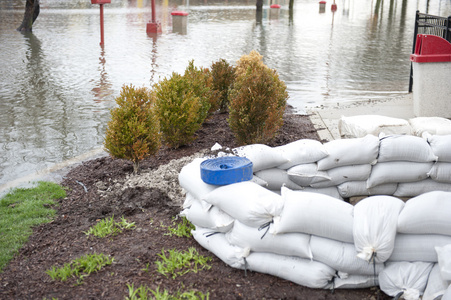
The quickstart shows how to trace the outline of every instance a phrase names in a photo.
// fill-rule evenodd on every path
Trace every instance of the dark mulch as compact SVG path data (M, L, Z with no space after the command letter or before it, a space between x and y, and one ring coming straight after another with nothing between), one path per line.
M115 182L133 171L132 165L126 161L103 157L86 162L72 169L61 184L68 189L67 197L58 201L57 214L52 222L35 228L28 242L0 275L0 299L124 299L128 294L127 284L146 285L152 289L166 289L172 292L193 290L210 293L210 299L376 299L389 299L377 289L347 290L337 290L333 293L328 290L316 290L297 285L288 281L268 275L250 272L245 276L243 271L231 268L197 244L194 239L165 235L168 231L164 226L170 226L181 209L171 205L165 190L142 188L129 188L119 193L103 196L98 193L96 183L102 181L111 189ZM197 139L191 144L176 150L164 148L155 156L142 163L142 169L154 169L172 159L187 156L204 149L209 149L217 142L224 146L233 147L237 146L227 124L226 115L213 115L197 133ZM173 249L184 250L194 246L203 255L213 257L211 269L184 275L175 279L167 278L156 272L155 262L163 249ZM53 281L45 272L53 266L61 266L82 255L92 253L103 253L114 257L115 262L100 271L85 278L82 284L77 285L76 279L72 279L65 282ZM282 145L301 138L319 139L308 117L287 113L284 118L284 125L278 137L269 145L273 146ZM125 232L110 238L88 238L84 233L99 220L113 215L117 217L124 216L128 221L136 223L137 229Z

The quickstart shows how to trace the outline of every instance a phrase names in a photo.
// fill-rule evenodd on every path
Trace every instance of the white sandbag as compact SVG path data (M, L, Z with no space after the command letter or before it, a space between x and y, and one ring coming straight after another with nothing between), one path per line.
M265 188L255 183L247 181L248 182L241 182L219 187L205 196L203 200L211 204L216 206L234 218L251 227L258 227L264 224L272 221L274 216L278 216L282 212L283 202L281 196L276 194Z
M232 245L225 239L225 234L221 233L215 233L208 229L197 227L191 232L194 238L200 245L214 254L219 258L225 263L233 268L244 269L245 262L244 258L249 255L249 249L244 249L237 246Z
M286 170L281 169L277 168L269 168L271 169L266 169L255 172L255 176L268 183L267 184L266 188L272 190L279 190L284 185L291 189L301 189L303 188L291 180Z
M433 153L431 148L426 140L420 137L407 135L393 135L381 137L379 150L378 163L396 161L428 162L436 161L439 158Z
M354 275L349 275L341 277L339 276L334 277L333 282L333 289L356 289L367 288L379 285L377 276L361 275L356 275L352 274Z
M195 197L195 198L200 199L204 196L218 187L218 186L205 183L201 178L200 164L208 158L196 158L190 163L184 166L181 170L178 177L180 186Z
M393 251L388 261L415 261L438 262L438 256L435 247L442 247L451 243L451 236L422 234L405 234L397 233Z
M408 119L414 135L422 137L425 132L434 135L451 135L451 120L445 118L437 117L416 117L416 118Z
M254 172L279 166L290 161L286 158L282 152L276 149L266 145L260 144L253 144L232 149L237 156L244 157L248 158L253 164L253 172Z
M327 156L328 154L324 147L322 143L316 140L307 139L303 139L281 146L275 147L277 150L282 152L284 156L290 161L279 166L279 168L284 169L288 169L295 165L302 164L312 163L317 161Z
M323 181L330 180L330 178L325 171L317 171L317 163L309 163L307 164L300 164L292 167L287 170L287 173L290 179L291 180L300 186L306 187L313 183L315 183Z
M451 162L451 133L450 135L446 135L442 136L438 135L429 135L427 136L427 140L434 154L438 157L438 161L441 162Z
M449 284L445 281L442 278L440 272L440 268L438 264L435 264L431 271L429 275L428 281L423 295L422 300L431 300L440 299L440 296L444 294Z
M312 234L336 240L353 243L353 237L352 229L353 223L353 205L329 196L315 193L299 191L293 191L283 187L282 190L282 197L284 201L284 206L280 216L274 217L274 224L271 228L273 234L293 232Z
M200 227L206 228L214 231L221 232L227 232L232 229L235 219L229 215L222 211L217 207L210 204L204 201L194 200L189 208L185 208L179 215L184 216L194 225Z
M250 270L271 275L282 278L303 286L320 289L325 288L330 288L332 278L335 274L335 270L324 264L306 259L290 256L285 256L276 254L253 252L246 259L247 265Z
M358 138L366 136L367 134L371 134L377 136L382 132L386 134L405 134L409 135L413 133L411 127L407 120L378 115L361 115L355 116L348 117L342 116L338 125L340 134L342 138Z
M245 248L250 248L251 251L256 252L265 252L311 259L312 255L310 248L310 235L299 233L290 233L274 235L266 232L268 228L256 228L247 226L236 220L232 230L225 235L230 244Z
M339 193L337 187L333 186L331 187L321 188L317 188L307 187L303 188L302 191L307 192L317 193L333 197L334 198L341 200L343 200L343 199Z
M442 279L448 282L448 284L451 284L451 244L450 244L440 247L435 247L436 253L437 251L438 260L438 264L439 266Z
M378 263L375 264L367 262L357 257L357 252L353 243L346 243L312 235L310 241L310 245L314 260L321 262L329 266L338 271L349 274L362 275L377 275L384 268L384 264Z
M392 195L398 197L414 197L426 193L433 191L442 191L451 192L451 184L438 182L428 178L417 182L399 183L395 193Z
M414 234L438 234L451 236L451 192L434 191L428 193L422 194L407 201L405 206L398 219L397 231L401 233Z
M431 169L434 163L421 163L415 162L397 161L394 162L388 162L378 163L372 167L372 170L369 178L367 181L367 188L371 188L382 184L391 183L416 182L428 178L428 173Z
M324 144L324 146L329 155L326 157L318 161L318 170L322 171L346 165L367 164L372 164L376 163L379 147L379 138L372 135L368 135L362 138L333 140Z
M351 181L356 181L367 180L370 175L372 167L370 164L366 164L362 165L352 165L339 167L327 170L327 175L332 179L317 183L312 183L310 187L319 188L328 187L332 186L336 186L344 182Z
M395 263L387 263L385 268L379 275L379 284L382 291L388 295L394 297L401 293L403 298L407 300L418 300L425 290L430 271L431 271L434 264L422 262L397 262Z
M383 195L393 195L397 189L398 183L389 183L376 186L368 189L366 181L349 181L341 184L337 187L339 192L342 197L347 198L357 196Z
M390 256L393 251L397 226L398 216L404 206L404 202L397 198L389 196L371 196L360 201L354 207L354 221L353 230L355 247L359 258L369 262L373 259L379 263L385 262Z
M432 168L428 174L429 177L434 180L440 182L451 184L451 163L443 162L438 162L434 164Z
M451 285L449 285L447 289L443 295L441 299L442 300L451 300Z

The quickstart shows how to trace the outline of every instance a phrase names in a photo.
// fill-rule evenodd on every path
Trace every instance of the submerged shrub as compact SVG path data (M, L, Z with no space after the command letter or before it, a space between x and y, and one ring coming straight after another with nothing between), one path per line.
M283 114L285 109L288 96L284 82L280 80L276 71L271 69L264 64L262 60L262 56L256 51L252 51L249 55L243 55L237 63L236 74L237 76L233 88L230 93L229 116L228 122L231 129L239 143L244 144L266 143L275 137L276 133L283 123Z
M150 90L144 87L140 88L136 88L132 85L128 86L123 86L119 97L116 98L117 107L111 110L111 119L108 123L104 144L106 150L112 157L131 160L133 163L135 173L139 173L139 162L145 158L157 153L160 147L160 135L159 122L155 110L155 102Z
M229 103L229 94L235 80L236 76L235 71L235 67L226 62L223 58L211 64L211 66L212 88L216 94L217 100L216 109L219 109L222 113L227 111Z
M166 78L162 80L154 86L157 113L160 120L160 128L164 142L170 147L175 148L188 144L193 141L195 132L200 128L208 114L210 106L209 100L210 94L210 89L205 83L205 78L202 74L204 71L197 69L191 61L183 76L174 72L170 78Z

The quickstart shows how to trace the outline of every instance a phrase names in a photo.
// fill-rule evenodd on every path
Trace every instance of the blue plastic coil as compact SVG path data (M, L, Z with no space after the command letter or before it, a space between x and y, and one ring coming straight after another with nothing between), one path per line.
M201 174L201 179L206 183L216 185L225 185L245 181L251 180L253 176L253 172L252 170L253 166L251 161L244 157L218 157L220 158L208 159L202 162L200 166Z

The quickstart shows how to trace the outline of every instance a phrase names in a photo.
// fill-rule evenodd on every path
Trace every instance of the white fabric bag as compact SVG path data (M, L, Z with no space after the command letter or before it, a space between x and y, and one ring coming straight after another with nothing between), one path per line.
M397 231L401 233L416 234L438 234L451 236L451 192L434 191L417 196L407 201L405 206L398 219Z
M362 138L333 140L324 144L324 146L329 155L326 157L318 161L318 170L322 171L346 165L365 164L376 164L379 148L379 138L372 135L368 135Z
M434 264L422 262L398 262L394 263L387 263L385 268L379 275L379 284L382 291L388 295L395 297L400 293L402 293L402 297L407 300L418 300L425 290L430 271L431 271Z
M393 195L397 189L398 183L389 183L376 186L368 189L366 181L349 181L341 184L337 187L340 194L343 198L347 198L357 196L383 195Z
M253 164L253 172L254 172L279 166L290 161L281 151L266 145L260 144L253 144L235 148L232 150L237 156L244 157L248 158Z
M432 135L447 135L451 134L451 120L445 118L439 117L417 117L408 120L412 128L413 134L417 136L423 136L423 134L428 133Z
M289 161L279 166L279 168L284 169L288 169L296 165L301 164L312 163L317 161L327 156L328 154L322 143L316 140L308 139L301 139L282 146L275 147L275 149L281 152Z
M339 277L334 277L333 286L333 288L338 289L354 289L367 288L379 285L377 276L359 275L348 275L346 276Z
M438 259L438 263L440 270L441 276L443 280L447 281L448 284L451 284L451 244L441 247L435 247L437 253Z
M367 181L367 188L371 188L381 184L390 183L416 182L427 178L428 174L432 167L434 163L424 163L401 161L394 161L392 162L388 162L378 163L372 167L371 175Z
M383 162L398 161L427 162L437 161L438 157L433 152L427 141L420 137L405 135L393 135L381 137L380 140L379 155L377 159L379 163Z
M448 244L451 244L451 236L422 234L405 234L397 233L393 251L388 261L415 261L434 262L438 262L438 256L435 247L442 247Z
M351 243L353 242L352 225L353 227L353 205L326 195L308 192L298 191L293 191L283 187L282 190L282 197L284 201L284 206L280 216L274 217L274 225L271 229L274 234L293 232L312 234Z
M225 235L230 244L245 248L250 248L251 251L256 252L265 252L311 259L312 255L310 247L310 235L299 233L290 233L274 235L266 232L268 228L256 228L247 226L236 220L232 230Z
M255 176L268 183L267 184L266 188L270 190L279 190L284 185L291 189L302 189L302 187L292 181L286 170L281 169L277 168L269 168L271 169L266 169L255 172Z
M352 165L339 167L327 170L327 174L331 179L322 182L316 183L312 183L311 187L317 188L321 188L333 186L336 186L344 182L351 181L356 181L367 180L370 175L372 167L370 164L365 164L361 165Z
M345 138L358 138L366 136L367 134L371 134L377 136L381 133L390 134L412 134L411 126L407 120L378 115L360 115L356 116L346 117L342 116L338 123L340 135Z
M265 253L253 252L245 259L250 270L275 276L291 281L297 284L312 288L317 288L319 289L331 287L331 281L335 273L335 270L328 266L321 263L296 257L279 255L270 253Z
M389 259L394 247L397 226L398 216L404 206L404 202L397 198L389 196L372 196L362 200L355 205L354 210L354 221L353 230L355 247L359 258L369 262L373 259L378 263L382 263Z
M414 197L426 193L434 191L442 191L451 192L451 184L438 182L428 178L420 181L404 183L399 183L397 188L393 196L400 197Z
M292 181L300 186L306 187L313 183L317 183L331 179L325 171L317 171L317 163L310 163L306 164L300 164L292 167L287 170L287 174Z
M200 164L208 158L196 158L190 163L184 166L181 170L178 177L180 186L195 197L195 198L200 199L204 196L218 187L218 186L205 183L201 178Z
M282 212L283 202L281 196L274 193L267 189L249 181L245 181L219 187L205 196L203 200L211 204L216 206L229 215L247 225L253 227L259 227L264 224L272 221L274 216L278 216Z
M427 136L427 140L434 154L438 157L438 161L441 162L451 162L451 134L449 135L429 135Z
M442 162L438 162L434 164L432 168L428 174L429 177L434 180L440 182L451 184L451 163Z
M334 198L341 200L343 200L343 199L339 193L337 187L333 186L331 187L322 188L318 188L306 187L301 190L305 192L310 192L317 193L333 197Z
M429 276L426 288L423 295L422 300L432 300L439 299L441 298L436 298L444 294L449 284L445 281L442 278L440 272L440 268L438 264L435 264L430 273Z

